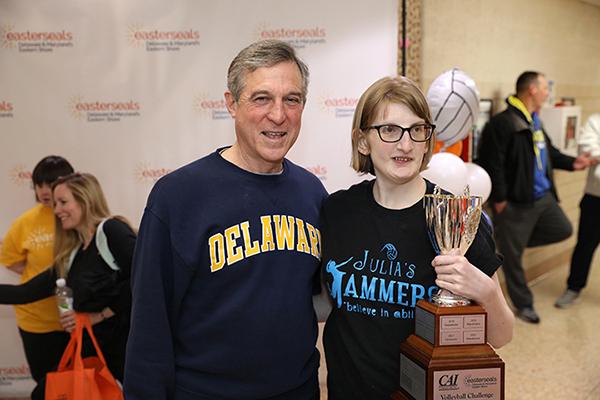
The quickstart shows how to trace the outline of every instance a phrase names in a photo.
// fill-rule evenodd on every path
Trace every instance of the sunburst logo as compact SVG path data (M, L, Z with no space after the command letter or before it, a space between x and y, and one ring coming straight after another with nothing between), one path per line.
M7 101L3 101L0 101L0 114L3 113L10 113L13 111L14 107L12 103Z
M0 46L3 48L15 48L16 46L16 41L8 39L8 34L14 30L14 25L10 25L7 24L0 26Z
M28 245L30 249L40 250L52 246L54 237L52 233L41 227L33 228L25 240Z
M155 182L163 176L167 175L168 173L172 172L172 169L164 168L159 168L151 167L149 163L139 163L134 170L134 177L136 181L141 183L146 182Z
M139 24L131 24L128 26L127 33L127 38L130 45L134 47L139 47L143 46L144 42L145 41L141 40L136 37L136 33L141 31L143 30L143 26Z
M27 169L25 165L19 164L9 170L9 176L12 182L18 186L23 186L30 183L32 178L32 172Z
M83 120L85 117L85 113L76 106L79 104L81 104L82 100L82 96L75 96L70 99L70 100L68 104L68 110L72 117L78 120Z

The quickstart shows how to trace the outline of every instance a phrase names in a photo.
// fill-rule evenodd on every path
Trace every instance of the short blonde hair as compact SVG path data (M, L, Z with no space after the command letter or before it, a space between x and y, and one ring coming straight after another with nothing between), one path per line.
M355 110L352 127L352 156L351 165L353 169L360 173L375 173L371 157L361 154L358 147L360 138L366 134L365 128L372 125L378 113L390 104L397 103L405 105L416 115L427 123L432 125L432 120L430 110L424 95L414 82L405 77L400 76L396 77L385 77L372 84L361 96ZM432 157L435 145L435 132L428 141L426 154L424 155L420 170L423 171Z

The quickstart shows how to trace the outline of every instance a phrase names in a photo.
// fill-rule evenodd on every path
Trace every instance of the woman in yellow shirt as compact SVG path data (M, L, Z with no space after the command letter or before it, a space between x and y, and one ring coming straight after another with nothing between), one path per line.
M50 155L44 158L35 166L32 175L33 186L38 204L24 213L15 220L4 238L0 252L0 264L21 275L21 283L27 282L52 265L54 258L55 219L52 208L52 199L51 184L60 177L72 173L73 169L69 162L62 157ZM24 305L15 306L16 319L30 371L36 384L45 377L46 373L54 369L59 362L69 338L59 321L55 297L45 299Z

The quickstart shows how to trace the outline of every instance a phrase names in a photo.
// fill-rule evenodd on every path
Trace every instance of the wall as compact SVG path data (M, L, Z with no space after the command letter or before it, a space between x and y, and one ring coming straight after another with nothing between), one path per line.
M504 98L514 92L514 81L523 70L538 70L544 72L550 80L555 81L555 97L574 97L582 109L582 122L593 112L600 112L600 13L600 7L573 0L532 0L525 2L517 0L423 0L422 43L422 76L425 89L442 72L453 67L459 67L468 73L477 83L482 98L493 98L498 112L504 108ZM575 240L575 236L561 243L527 251L524 259L529 278L534 278L552 266L563 265L568 261ZM556 179L562 206L576 227L579 213L578 203L582 195L586 172L566 172L558 171Z

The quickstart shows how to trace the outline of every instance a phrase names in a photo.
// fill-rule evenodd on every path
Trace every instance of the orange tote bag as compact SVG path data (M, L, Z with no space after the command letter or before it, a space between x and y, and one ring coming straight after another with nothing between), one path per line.
M110 372L92 330L90 321L87 314L76 314L76 329L72 332L70 341L62 357L57 371L48 373L46 379L45 400L123 400L122 390ZM81 354L84 328L88 332L98 356L82 359Z

